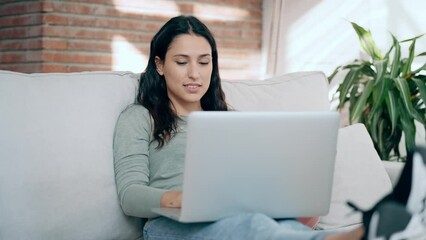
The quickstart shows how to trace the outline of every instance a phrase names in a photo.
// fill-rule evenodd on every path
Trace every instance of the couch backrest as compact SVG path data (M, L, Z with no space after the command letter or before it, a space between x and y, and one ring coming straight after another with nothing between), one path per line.
M128 72L95 72L73 73L26 74L4 71L0 72L0 239L136 239L141 237L140 219L127 217L122 213L116 192L113 168L112 141L115 123L122 110L135 99L138 75ZM223 81L223 87L230 105L237 110L314 110L325 111L329 110L327 83L324 74L317 72L303 72L278 77L264 81Z
M222 81L223 88L226 96L227 101L231 107L237 110L266 111L330 111L330 102L328 98L328 82L323 72L297 72L274 77L263 81L255 80L232 81L226 80Z

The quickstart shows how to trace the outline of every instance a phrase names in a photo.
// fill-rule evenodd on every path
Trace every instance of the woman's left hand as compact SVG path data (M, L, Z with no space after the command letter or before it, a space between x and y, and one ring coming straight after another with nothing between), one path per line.
M175 208L180 208L181 206L182 192L180 191L166 191L161 198L160 202L160 206L162 207Z

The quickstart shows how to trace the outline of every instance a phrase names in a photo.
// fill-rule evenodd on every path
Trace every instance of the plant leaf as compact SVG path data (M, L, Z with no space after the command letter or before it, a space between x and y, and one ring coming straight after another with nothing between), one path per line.
M361 84L354 84L352 88L349 93L349 106L353 106L355 104L356 100L359 96L358 97L359 93L358 94L359 90Z
M361 66L361 70L364 75L374 78L376 77L376 73L375 72L371 67L373 64L369 62L363 62L363 64Z
M373 91L373 93L374 101L378 104L376 105L380 105L385 95L383 94L386 88L386 83L384 79L384 77L386 73L387 63L387 59L382 59L384 60L376 61L374 64L376 70L375 79L374 78L375 83L375 87Z
M389 86L392 81L388 79L385 78L387 68L387 64L388 62L386 58L385 59L375 62L375 66L377 74L376 73L376 78L374 79L375 83L372 94L373 98L373 101L371 102L372 108L370 115L369 120L370 121L372 117L376 115L379 109L381 109L384 107L383 103L388 94L388 90Z
M387 151L386 150L385 144L386 140L385 138L386 124L384 119L379 119L378 128L378 140L376 146L381 159L385 159L385 160L389 158L389 152Z
M423 125L425 125L426 123L424 114L421 114L418 110L414 109L414 106L413 109L413 113L412 117L416 120L418 121Z
M365 124L368 126L370 134L372 138L373 142L378 142L378 125L379 121L381 118L383 110L383 108L378 108L375 114L370 114L370 118L368 124Z
M359 78L360 70L360 68L356 68L358 69L351 69L345 77L343 81L340 85L338 91L339 89L339 104L338 108L341 109L343 106L345 102L346 95L347 95L349 90L356 82Z
M416 39L415 37L413 41L410 45L409 50L409 56L407 60L402 67L402 73L404 77L408 75L411 71L411 66L414 59L414 55Z
M407 152L411 151L414 149L415 143L415 127L414 120L411 118L406 114L402 114L401 121L402 128L404 133L405 141Z
M399 68L400 58L401 54L400 45L398 41L394 35L392 35L393 41L394 52L393 61L392 63L390 77L393 78L397 77L399 74Z
M411 41L416 40L421 37L425 35L426 34L422 34L417 36L416 36L412 38L400 41L402 42L400 43L407 42Z
M393 144L393 147L390 149L393 149L395 157L396 156L396 161L402 160L404 161L402 157L401 159L401 156L399 148L399 143L401 142L402 132L402 127L398 127L395 131L393 135L392 135L393 137L389 144Z
M417 55L418 56L426 56L426 52L424 52Z
M386 104L389 117L391 124L391 134L393 134L398 123L397 124L398 117L398 113L396 104L396 100L393 92L392 91L388 91L387 93L387 97L385 99Z
M332 80L336 75L339 71L342 66L338 66L328 78L328 82L331 83Z
M411 98L408 85L405 79L398 77L394 79L393 79L398 90L405 107L408 111L411 116L413 115L412 107L411 102Z
M420 114L413 106L411 101L411 97L406 79L398 77L399 78L394 79L400 95L404 105L407 111L410 118L413 119L413 118L417 120L423 124L426 124L425 121L425 117Z
M419 79L415 77L413 77L412 80L416 85L418 89L420 94L420 98L422 99L424 105L425 103L426 105L426 86L425 82L420 79Z
M371 80L367 82L363 91L361 95L358 99L353 107L351 107L350 116L350 121L353 122L354 122L359 119L362 113L366 106L367 99L368 99L372 91L374 85L374 81L371 81Z
M359 38L362 47L365 52L372 57L373 60L378 60L382 59L381 51L377 48L370 31L365 30L364 28L353 22L351 22L352 25Z
M347 69L358 68L362 66L362 64L357 62L358 63L354 63L343 66L342 69Z
M425 111L424 107L426 102L425 103L426 97L426 87L425 82L424 82L420 79L419 79L415 77L412 78L407 80L415 84L414 85L416 90L415 91L412 95L411 100L412 98L412 104L411 104L413 112L413 116L415 120L419 121L422 125L426 125L426 117L424 111Z
M387 59L383 59L383 60L376 61L374 64L377 73L376 80L378 82L382 81L386 73L387 67Z

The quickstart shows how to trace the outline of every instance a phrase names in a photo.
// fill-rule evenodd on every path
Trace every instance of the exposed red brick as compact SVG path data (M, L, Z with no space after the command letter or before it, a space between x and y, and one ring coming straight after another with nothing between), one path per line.
M148 42L152 39L153 33L147 34L135 31L126 31L110 29L94 28L84 28L57 26L50 26L43 29L44 36L55 37L59 37L75 39L90 39L111 40L115 36L122 36L130 41L141 42Z
M215 20L204 20L204 21L209 28L216 27L221 27L235 29L253 29L260 30L261 32L262 26L262 22L260 21L245 21L237 20L233 21Z
M96 66L78 65L70 65L72 66L67 66L67 72L73 72L90 71L108 71L112 70L111 66Z
M53 6L52 2L48 1L42 1L42 7L41 5L42 11L43 12L49 12L53 11Z
M53 13L46 13L42 15L42 20L44 24L53 25L67 25L68 23L68 17L64 15Z
M110 71L112 70L110 66L106 66L86 65L71 64L51 63L46 63L41 67L41 71L44 72L48 73L55 72L73 72L92 71Z
M182 4L177 4L179 5L179 9L182 13L186 13L189 14L194 13L195 7L194 9L194 4L186 3L180 3Z
M151 32L155 33L162 25L162 23L156 22L145 21L133 19L124 19L100 17L95 16L79 15L69 15L54 13L48 13L43 15L43 23L48 24L51 26L56 25L63 25L77 27L83 27L102 28L115 29L141 30L147 32Z
M192 0L178 1L124 0L120 1L112 0L49 0L29 1L16 1L2 2L0 10L0 69L6 68L24 72L60 72L109 70L113 69L112 55L120 53L113 52L115 44L113 40L124 41L139 52L145 55L149 54L149 45L153 36L164 23L176 13L170 7L176 6L177 14L193 14L201 19L212 31L216 39L220 56L219 61L222 76L227 78L237 76L238 78L255 75L258 69L253 66L253 62L259 62L260 58L262 31L262 0Z
M62 1L61 2L57 1L50 2L51 4L51 11L54 12L70 13L87 15L106 16L114 16L117 11L116 10L113 6L109 6L96 4L78 4L70 2Z
M40 26L27 26L23 27L9 28L0 29L0 39L9 39L24 38L37 37L42 36L42 27Z
M0 51L27 50L32 50L41 49L42 47L42 42L41 38L31 38L29 39L12 39L4 40L0 41Z
M17 64L0 64L0 69L3 70L15 71L16 72L31 73L42 72L41 69L41 63L21 63Z
M54 39L56 40L48 39L43 39L42 46L43 49L54 50L64 50L68 49L68 45L67 40L61 39Z
M238 39L217 39L217 42L218 48L227 48L246 49L260 49L261 47L261 42L255 41L238 41Z
M0 52L0 63L16 63L35 62L40 62L41 60L41 52L39 51L16 51L14 52Z
M13 1L9 3L7 3L2 5L0 9L0 16L6 16L20 14L26 14L30 13L41 12L42 10L42 2L40 1L21 1L17 2Z
M110 65L112 62L112 58L110 54L94 54L90 52L54 52L52 51L46 52L47 51L43 52L42 57L43 62L64 63L84 63L104 65Z
M251 49L253 50L247 49L240 50L233 48L224 48L220 50L219 55L222 60L222 58L227 59L246 59L250 58L254 55L258 55L260 53L255 49Z
M223 37L230 38L236 38L241 39L243 35L243 30L239 29L234 29L216 28L214 27L210 29L214 36L221 38Z
M114 2L111 0L90 0L90 3L102 4L109 5L114 5ZM73 2L87 3L87 0L73 0Z
M43 43L47 45L48 44L57 44L61 47L55 49L61 49L61 48L74 51L85 51L98 52L111 53L113 42L109 41L95 41L75 39L69 39L64 42L64 40L56 39L52 39L48 40L44 40ZM137 49L142 52L149 52L149 43L131 42L127 42ZM54 49L51 45L48 49Z
M34 14L24 15L10 16L6 18L0 18L0 27L9 27L27 25L39 25L42 23L41 18L41 14L37 13L32 13Z
M262 37L262 32L260 31L254 31L248 30L244 30L242 34L242 37L246 39L261 39Z
M52 64L46 63L42 65L41 70L41 71L45 73L60 72L68 72L67 66L62 64Z
M110 53L111 51L111 41L70 41L68 44L68 45L67 49L72 50L78 50L95 51L106 52Z
M247 0L205 0L202 2L207 2L209 3L226 5L231 6L235 6L243 8L254 9L261 9L262 7L262 1L254 0L253 1Z

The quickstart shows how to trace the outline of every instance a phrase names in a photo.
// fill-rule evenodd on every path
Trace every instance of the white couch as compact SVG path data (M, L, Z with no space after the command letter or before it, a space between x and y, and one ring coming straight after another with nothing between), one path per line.
M29 74L0 71L0 239L138 239L142 236L140 219L125 216L121 210L116 192L113 167L112 142L115 123L121 111L129 104L134 102L137 87L138 75L128 72L93 72L71 73ZM363 125L359 124L340 129L331 207L329 215L322 217L318 227L326 229L350 227L360 223L360 214L348 215L349 210L344 203L348 198L365 207L369 207L391 189L391 183ZM263 81L223 81L223 87L230 105L238 110L283 111L329 111L328 82L322 72L298 72Z

